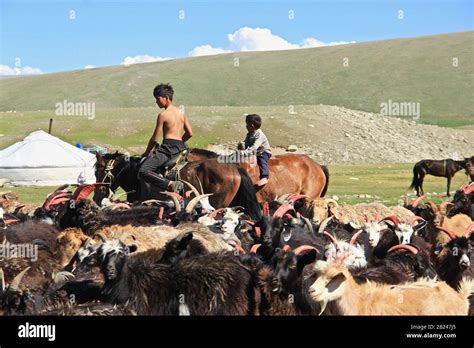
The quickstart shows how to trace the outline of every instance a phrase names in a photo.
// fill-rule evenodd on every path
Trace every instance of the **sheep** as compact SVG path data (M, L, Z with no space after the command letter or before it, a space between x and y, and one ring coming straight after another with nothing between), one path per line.
M474 284L472 280L462 280L460 291L457 292L445 283L432 280L422 279L415 282L398 285L391 285L369 282L358 284L349 272L343 265L318 261L313 267L313 271L318 278L309 286L308 295L311 300L321 304L321 314L329 302L333 302L342 315L467 315L469 308L468 298L474 291Z
M107 302L121 304L128 302L135 312L139 315L247 315L253 313L255 305L251 303L253 291L252 275L233 254L225 253L214 253L180 260L172 264L162 264L156 262L156 256L148 252L130 256L136 249L135 245L126 245L118 240L108 240L99 247L96 252L85 259L83 265L89 265L95 262L104 275L105 283L101 293Z

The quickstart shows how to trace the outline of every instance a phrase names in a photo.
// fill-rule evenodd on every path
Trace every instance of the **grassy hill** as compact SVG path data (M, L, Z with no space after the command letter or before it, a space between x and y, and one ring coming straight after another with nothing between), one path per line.
M0 111L14 110L19 111L54 110L56 103L64 100L80 102L96 102L96 109L145 107L154 106L152 89L159 82L172 82L176 91L175 102L188 106L229 106L314 105L318 104L337 105L364 111L379 112L381 102L393 101L418 102L422 105L420 122L448 126L463 126L474 124L474 31L414 38L369 42L337 46L295 50L264 52L244 52L205 57L187 58L128 66L119 66L6 79L0 79ZM3 127L2 119L16 117L13 113L1 113L2 132L8 133ZM453 67L453 57L458 59L458 67ZM342 64L347 57L349 66ZM235 66L236 57L239 64Z

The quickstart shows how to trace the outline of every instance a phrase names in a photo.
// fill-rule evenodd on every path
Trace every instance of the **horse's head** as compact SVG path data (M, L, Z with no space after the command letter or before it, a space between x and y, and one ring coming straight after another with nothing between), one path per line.
M101 155L100 153L96 153L96 160L95 171L96 181L101 182L110 183L110 186L101 186L97 187L94 193L93 199L96 204L100 205L103 199L109 196L111 187L113 184L113 171L116 164L118 160L124 156L123 154L116 152L117 153Z
M473 182L474 180L474 156L473 156L469 158L465 158L466 164L466 171L467 173L470 177L471 182Z

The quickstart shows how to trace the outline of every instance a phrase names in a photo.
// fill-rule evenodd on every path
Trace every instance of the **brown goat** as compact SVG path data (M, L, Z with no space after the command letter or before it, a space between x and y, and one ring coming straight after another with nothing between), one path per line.
M357 284L347 269L341 265L318 260L313 269L317 276L316 281L309 287L309 296L312 300L321 304L322 308L321 313L325 308L327 303L333 301L343 315L467 315L469 308L468 297L474 293L474 281L465 279L461 284L460 292L457 292L444 282L439 282L425 279L401 285L388 285L369 282L361 284Z

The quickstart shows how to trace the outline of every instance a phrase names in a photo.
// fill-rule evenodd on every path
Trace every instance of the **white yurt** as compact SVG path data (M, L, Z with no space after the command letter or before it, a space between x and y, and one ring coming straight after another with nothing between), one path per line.
M43 131L39 130L32 133L23 140L10 146L0 152L0 178L5 178L15 185L53 186L78 183L79 179L87 183L95 183L95 179L94 168L96 161L95 155L78 148L66 142Z

